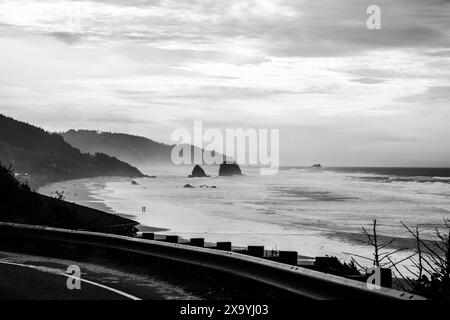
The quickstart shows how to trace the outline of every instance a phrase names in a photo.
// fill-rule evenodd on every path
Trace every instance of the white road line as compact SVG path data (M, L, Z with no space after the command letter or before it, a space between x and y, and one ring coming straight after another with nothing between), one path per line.
M42 272L44 272L57 275L61 275L84 282L97 287L113 292L119 295L121 295L132 300L143 300L139 298L124 292L104 285L91 281L69 275L65 273L47 270L46 267L41 266L27 265L23 264L4 261L0 260L0 264L3 264L23 267L36 270ZM45 268L46 270L43 269Z

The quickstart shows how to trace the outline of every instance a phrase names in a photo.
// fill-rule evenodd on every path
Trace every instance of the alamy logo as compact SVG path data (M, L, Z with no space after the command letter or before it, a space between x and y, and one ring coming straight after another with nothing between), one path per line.
M80 290L81 288L81 271L79 266L75 265L72 265L67 268L66 273L68 277L66 284L68 289L71 290Z
M367 288L370 290L377 290L381 289L381 269L377 267L375 267L367 269L367 273L370 274L370 275L367 280Z
M172 133L171 138L177 144L172 150L172 160L175 165L190 164L196 164L217 165L223 163L224 160L230 163L236 162L241 165L252 165L261 167L260 171L261 175L273 175L277 173L279 168L279 129L226 129L224 135L221 130L212 128L203 131L203 121L195 121L193 134L186 129L177 129ZM192 144L199 148L191 148Z
M366 12L369 16L366 21L366 25L368 29L373 30L377 30L381 29L381 10L379 6L375 5L371 5L367 8Z

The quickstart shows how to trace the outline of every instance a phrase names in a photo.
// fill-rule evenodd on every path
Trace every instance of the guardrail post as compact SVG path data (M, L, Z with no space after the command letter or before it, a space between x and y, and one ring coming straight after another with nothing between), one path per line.
M248 246L247 250L247 254L251 256L257 257L261 258L264 257L264 246Z
M385 268L381 268L379 269L380 273L380 284L378 284L382 287L388 288L392 288L392 273L391 269ZM370 273L366 273L366 278L370 276L371 275Z
M279 262L283 263L297 266L298 262L298 253L295 251L279 251Z
M148 240L155 240L155 234L153 233L143 232L142 234L142 238Z
M388 288L392 288L392 270L387 268L382 268L381 271L381 286Z
M179 243L179 236L175 235L167 235L165 239L165 242L174 243Z
M232 249L232 243L230 242L217 242L216 247L216 249L226 251L231 251Z
M190 244L192 246L200 247L204 247L204 238L192 238L191 237L189 245Z
M331 257L325 256L327 257L316 257L315 260L314 267L320 270L325 270L338 268L340 263L338 259L335 257Z

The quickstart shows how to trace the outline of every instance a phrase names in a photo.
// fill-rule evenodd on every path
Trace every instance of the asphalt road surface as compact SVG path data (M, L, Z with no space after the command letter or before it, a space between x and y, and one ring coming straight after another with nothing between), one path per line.
M177 299L192 299L196 297L173 285L160 281L145 273L137 273L110 266L52 258L18 254L0 251L0 300L19 299L36 300L154 300ZM82 272L78 276L68 267L75 266ZM73 286L79 282L79 290Z

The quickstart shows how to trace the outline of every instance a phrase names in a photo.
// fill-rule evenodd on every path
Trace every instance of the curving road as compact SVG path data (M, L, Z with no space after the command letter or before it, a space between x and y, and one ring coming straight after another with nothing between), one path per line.
M38 266L28 266L5 263L0 261L0 299L5 300L6 299L20 300L24 299L28 300L32 299L71 300L75 299L98 300L108 300L127 299L140 300L140 299L109 287L100 285L94 282L89 282L81 281L80 290L69 290L66 283L68 276L39 270Z
M105 265L52 258L4 252L0 251L0 300L7 300L11 299L18 300L24 299L31 300L140 300L189 299L196 298L179 288L156 279L144 273L139 273ZM67 267L76 265L82 270L79 278L67 273ZM67 285L68 279L71 284L76 280L80 280L80 289L69 289Z

